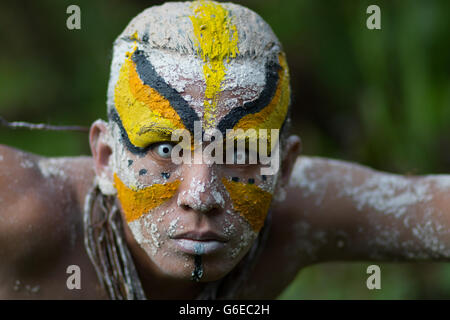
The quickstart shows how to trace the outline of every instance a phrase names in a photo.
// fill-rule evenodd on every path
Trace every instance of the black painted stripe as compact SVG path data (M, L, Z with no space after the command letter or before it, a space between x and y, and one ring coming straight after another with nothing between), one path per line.
M173 88L166 83L163 78L158 75L153 66L147 58L142 50L136 50L131 58L135 62L137 71L140 78L144 84L149 86L154 89L166 99L168 100L171 105L180 117L185 127L192 133L194 133L194 121L199 121L199 118L195 111L190 107L187 101L183 99L181 95Z
M226 129L233 129L236 124L245 116L249 114L254 114L259 112L267 106L268 106L275 94L277 87L279 79L278 72L282 66L274 63L269 63L266 69L266 76L265 74L266 82L265 86L259 97L255 100L245 103L243 106L232 109L219 123L218 128L225 137Z
M151 87L168 100L170 104L180 117L185 127L192 133L194 132L194 121L200 120L196 113L174 88L170 87L156 72L153 66L147 58L142 50L136 50L133 55L132 60L135 62L138 74L143 83ZM254 114L261 111L270 103L274 96L276 91L279 79L278 72L282 66L275 63L269 63L266 68L266 84L260 96L255 100L245 103L243 106L232 109L219 123L218 128L225 137L226 129L231 129L245 116L249 114ZM142 156L146 154L150 146L143 148L135 146L129 139L128 135L116 110L111 112L110 118L119 125L122 140L130 152ZM286 119L285 117L282 127L284 127Z

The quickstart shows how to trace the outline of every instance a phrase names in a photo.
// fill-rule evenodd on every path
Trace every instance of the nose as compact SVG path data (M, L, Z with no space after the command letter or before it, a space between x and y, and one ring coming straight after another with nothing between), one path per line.
M193 210L200 213L211 213L217 209L224 206L224 200L222 194L219 189L219 179L213 166L209 166L206 164L193 164L191 165L187 165L184 169L183 180L180 186L177 201L178 206L179 206L185 210Z

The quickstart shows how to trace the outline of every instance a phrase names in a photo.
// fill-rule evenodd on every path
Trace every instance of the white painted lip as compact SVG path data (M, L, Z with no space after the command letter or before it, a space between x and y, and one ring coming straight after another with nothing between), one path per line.
M199 255L210 254L217 251L221 249L225 246L225 243L220 241L212 240L201 241L183 238L177 239L172 239L176 244L179 249L184 252L190 254Z

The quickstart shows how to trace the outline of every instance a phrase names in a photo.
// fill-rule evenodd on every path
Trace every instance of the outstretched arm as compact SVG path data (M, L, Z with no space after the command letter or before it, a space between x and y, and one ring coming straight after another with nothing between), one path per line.
M278 214L287 214L291 223L288 231L295 240L299 255L311 263L335 260L369 260L392 261L437 260L450 261L450 175L405 176L379 172L357 164L315 157L299 157L294 168L287 191L287 199L277 208Z

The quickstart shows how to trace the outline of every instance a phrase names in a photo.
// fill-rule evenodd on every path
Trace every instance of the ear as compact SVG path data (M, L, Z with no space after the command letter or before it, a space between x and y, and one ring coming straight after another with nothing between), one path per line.
M301 152L302 145L301 140L298 136L292 135L286 140L284 153L282 162L280 180L281 186L287 186L289 182L291 175L293 169L296 161Z
M110 158L112 154L112 149L108 142L111 141L109 131L106 122L102 120L96 120L92 125L90 129L89 142L90 140L90 146L93 157L96 175L101 178L107 178L111 183L113 179L112 174L112 168L110 168Z

